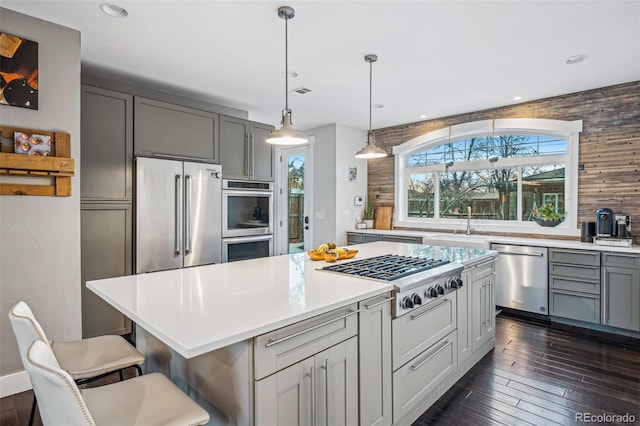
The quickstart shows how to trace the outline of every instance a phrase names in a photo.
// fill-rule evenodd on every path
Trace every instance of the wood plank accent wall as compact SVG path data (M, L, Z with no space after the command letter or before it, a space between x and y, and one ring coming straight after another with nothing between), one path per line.
M505 118L539 118L563 120L583 120L583 130L580 135L579 162L584 165L584 170L579 171L578 192L578 221L595 221L595 209L607 206L617 213L624 213L631 216L632 230L635 235L640 235L640 81L618 85L513 105L375 130L376 143L390 155L386 158L368 161L368 189L377 197L374 206L394 205L394 160L392 148L418 136L451 125L482 120Z

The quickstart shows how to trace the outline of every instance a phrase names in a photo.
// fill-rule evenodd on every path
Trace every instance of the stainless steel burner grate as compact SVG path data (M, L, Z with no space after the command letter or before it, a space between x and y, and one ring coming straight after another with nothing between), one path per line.
M330 265L322 268L323 270L340 273L387 281L393 281L411 275L425 271L449 263L449 260L438 260L397 255L383 255L371 258L358 260L343 264Z

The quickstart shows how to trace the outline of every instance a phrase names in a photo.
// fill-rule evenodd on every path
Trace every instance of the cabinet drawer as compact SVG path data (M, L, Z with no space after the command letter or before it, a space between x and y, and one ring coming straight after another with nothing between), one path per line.
M606 252L602 252L602 266L612 266L632 268L640 268L640 255Z
M457 323L456 298L456 292L447 295L421 308L394 319L392 323L392 348L393 370L397 369L451 332L455 331Z
M564 276L578 278L583 278L595 280L599 281L600 277L600 267L576 265L563 264L555 263L549 263L549 275Z
M317 353L329 347L339 343L357 334L357 305L353 304L346 307L258 336L254 339L255 379L258 380Z
M426 397L432 390L452 373L457 367L457 334L453 332L426 350L393 374L393 424L399 424L401 419Z
M600 323L600 297L596 295L592 295L553 290L551 290L549 295L550 309L550 314L556 316L594 323Z
M422 237L415 236L389 235L382 235L380 238L381 241L396 242L400 242L418 244L422 244L423 240Z
M597 251L575 250L554 249L550 249L549 254L549 261L553 262L575 264L579 265L596 266L600 266L600 253Z
M348 231L347 236L347 244L350 245L355 244L359 244L363 242L362 235L363 234L353 233L349 233Z
M591 280L562 276L550 276L549 284L550 288L588 293L595 294L600 294L600 280Z
M370 235L364 234L362 235L363 241L364 243L371 242L380 241L380 236L378 235Z
M471 277L471 282L474 282L478 280L494 274L495 270L495 259L491 259L493 260L486 261L479 264L470 268Z

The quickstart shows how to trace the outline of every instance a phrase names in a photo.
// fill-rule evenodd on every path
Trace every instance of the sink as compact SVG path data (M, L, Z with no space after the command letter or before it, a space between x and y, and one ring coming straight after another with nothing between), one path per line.
M490 243L482 236L478 236L462 234L433 234L424 238L423 242L424 244L433 245L450 246L470 248L486 249L490 249Z

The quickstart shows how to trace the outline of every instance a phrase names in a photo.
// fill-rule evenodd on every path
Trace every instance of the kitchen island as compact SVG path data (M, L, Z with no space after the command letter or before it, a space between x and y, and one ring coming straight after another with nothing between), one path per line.
M337 317L329 320L337 329L328 334L334 335L349 328L349 318L355 318L359 302L387 295L395 288L390 283L328 273L319 269L327 263L310 261L304 253L107 279L88 282L86 286L130 318L136 325L137 346L146 355L145 370L163 372L212 413L212 423L229 424L254 424L254 370L260 369L258 360L254 360L254 343L267 333L273 332L278 339L287 334L277 331L313 321L323 325L332 314ZM458 249L398 243L380 242L353 246L360 250L356 259L388 254L441 258L468 265L492 258L495 253L485 250ZM345 335L345 339L357 337L357 327L354 335Z

